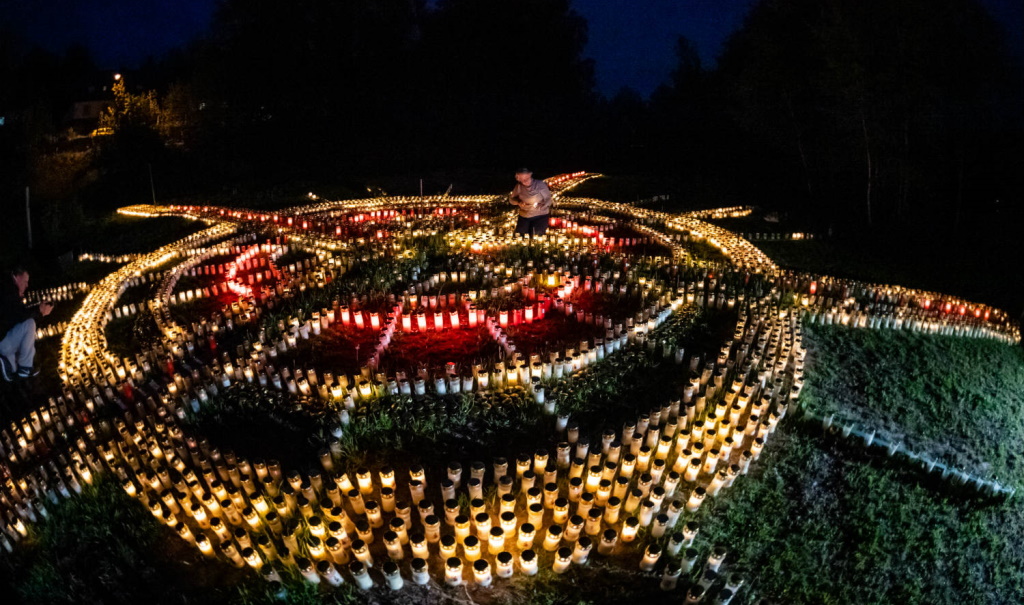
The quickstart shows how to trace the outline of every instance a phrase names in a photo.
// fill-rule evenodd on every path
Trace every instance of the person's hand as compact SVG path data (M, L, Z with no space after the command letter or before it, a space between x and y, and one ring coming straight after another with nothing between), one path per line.
M40 315L44 317L49 315L53 308L53 304L49 301L45 301L40 303L39 308Z

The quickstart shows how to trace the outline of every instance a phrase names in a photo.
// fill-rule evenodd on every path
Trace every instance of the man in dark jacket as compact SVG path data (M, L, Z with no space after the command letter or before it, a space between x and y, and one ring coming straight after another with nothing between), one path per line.
M52 311L53 305L45 301L36 306L24 305L23 298L28 287L29 273L23 267L17 266L6 277L0 277L0 334L4 335L0 345L0 376L6 381L11 381L16 377L27 378L39 373L32 367L35 353L36 320L47 315Z

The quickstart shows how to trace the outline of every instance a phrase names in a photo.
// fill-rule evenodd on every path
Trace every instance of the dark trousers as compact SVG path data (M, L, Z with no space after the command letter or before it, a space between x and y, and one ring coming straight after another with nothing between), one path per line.
M549 214L539 216L526 218L519 215L516 227L515 233L520 234L533 236L534 235L544 235L547 231L549 220Z

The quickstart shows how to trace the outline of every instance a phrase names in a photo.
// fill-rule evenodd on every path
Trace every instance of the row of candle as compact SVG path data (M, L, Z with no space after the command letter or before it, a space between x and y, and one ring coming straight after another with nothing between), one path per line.
M706 382L708 382L707 380Z
M844 424L836 420L836 414L821 416L813 410L805 409L802 416L810 421L820 421L823 429L827 434L838 429L839 434L845 439L856 439L866 448L873 448L885 451L888 456L892 457L899 453L926 473L934 473L944 480L960 486L970 486L979 494L1011 499L1017 491L1016 487L1004 485L997 479L985 479L976 474L981 466L990 466L986 464L975 464L970 473L961 468L955 468L925 454L906 450L902 442L892 437L887 438L879 435L879 430L860 429L853 423Z
M679 221L684 219L692 221L701 218L719 218L737 213L746 213L749 209L740 207L696 212L687 214L672 220L673 216L651 211L638 211L628 206L611 204L602 201L596 208L631 215L638 218L653 219L660 219L670 228L682 230L692 233L701 238L710 238L708 242L718 246L729 256L729 248L743 248L742 239L726 231L708 224L701 222L700 226L707 225L708 228L698 229L692 229ZM583 200L566 198L563 205L584 204L592 208L596 207L591 203L598 200ZM745 264L757 267L757 263L752 264L739 261L741 265ZM766 265L769 269L775 267L770 263Z
M24 304L32 304L44 301L69 301L83 293L89 292L90 286L85 282L74 282L40 290L33 290L27 293L23 300Z
M157 266L178 255L185 249L225 236L235 229L229 225L217 224L204 230L145 255L111 273L94 287L73 317L65 333L61 346L60 369L67 373L79 372L91 360L105 367L109 362L104 329L120 295L130 279L146 272L149 268Z
M1009 344L1016 344L1014 335L998 329L982 321L964 321L949 317L930 318L914 313L905 316L899 315L882 315L872 314L864 310L850 312L848 309L835 307L820 310L816 309L807 311L807 319L811 324L840 325L856 328L904 330L921 333L978 338L989 338L1003 341Z
M135 253L125 254L111 254L90 252L80 253L77 257L78 262L98 262L118 264L122 264L131 262L137 259L140 255Z

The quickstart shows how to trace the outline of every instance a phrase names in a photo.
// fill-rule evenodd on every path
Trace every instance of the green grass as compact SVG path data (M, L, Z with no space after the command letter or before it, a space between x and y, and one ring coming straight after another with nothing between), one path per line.
M877 430L879 435L902 441L909 450L924 453L983 477L994 477L1020 485L1024 482L1024 367L1024 353L1020 348L985 340L920 335L905 332L850 329L833 326L808 326L809 364L807 384L802 397L803 406L819 415L835 414L837 422L857 424L863 430Z
M787 603L856 603L865 605L897 603L960 604L1001 604L1018 602L1024 591L1024 550L1018 538L1024 530L1024 511L1019 500L995 504L957 501L924 483L918 473L864 454L860 447L849 448L785 425L773 436L750 476L739 481L735 488L697 513L704 539L729 546L732 552L727 560L738 560L754 577L753 592Z
M31 526L28 542L20 545L14 554L0 557L0 590L4 595L4 602L47 605L94 603L124 604L135 603L223 603L226 586L237 581L237 575L222 565L199 560L199 554L158 523L143 506L125 494L114 480L100 478L95 485L85 487L83 494L54 505L47 502L50 519Z

